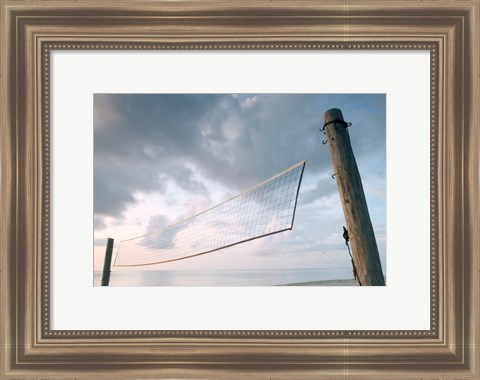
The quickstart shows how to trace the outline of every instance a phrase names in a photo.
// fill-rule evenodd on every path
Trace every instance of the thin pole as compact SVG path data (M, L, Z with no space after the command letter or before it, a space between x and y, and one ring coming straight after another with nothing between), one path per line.
M360 175L351 145L347 122L344 122L343 115L340 109L333 108L324 113L324 130L327 137L336 179L351 244L353 259L358 279L363 286L384 286L385 282L383 274L375 236L368 209Z
M109 286L111 262L112 258L113 247L114 243L114 239L110 238L108 238L105 255L103 271L101 283L101 286Z

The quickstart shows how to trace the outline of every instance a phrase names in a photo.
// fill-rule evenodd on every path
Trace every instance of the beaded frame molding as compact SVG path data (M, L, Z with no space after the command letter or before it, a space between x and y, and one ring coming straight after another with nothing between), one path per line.
M480 377L479 318L479 229L479 110L475 106L480 100L479 28L480 8L478 1L406 1L400 6L387 1L357 1L351 5L339 0L315 5L308 1L287 1L260 3L254 1L228 2L105 1L5 1L1 3L2 57L1 106L6 111L1 118L1 182L6 186L1 195L3 224L1 230L0 379L25 378L234 378L252 376L259 378L326 378L330 379L413 378L433 377L474 379ZM150 330L84 331L51 329L50 164L50 112L51 52L64 50L428 50L430 54L430 113L431 127L430 150L430 248L430 330L368 331L257 331L180 331Z
M437 336L438 300L437 288L438 270L438 219L435 212L438 201L437 169L438 99L437 93L438 43L344 43L340 44L324 43L312 43L301 41L293 43L277 42L268 44L260 43L176 43L172 44L156 43L132 43L128 44L108 43L90 43L76 44L55 42L42 44L42 88L44 137L43 162L50 163L50 97L51 69L50 60L52 51L79 50L114 50L130 51L161 50L295 50L428 50L430 54L430 210L430 330L361 330L355 331L334 330L304 331L298 330L266 331L230 330L226 331L212 330L193 331L163 330L123 330L119 331L101 330L83 330L75 331L51 330L50 309L51 311L50 282L51 265L50 260L50 236L49 223L43 223L43 244L42 281L43 285L42 312L43 321L42 330L44 336L75 336L80 337L101 335L105 337L120 336L175 336L179 334L183 336L260 337L336 337L340 338L355 337L395 337L399 336L410 337L430 337ZM44 184L44 217L47 222L50 215L50 165L43 165Z

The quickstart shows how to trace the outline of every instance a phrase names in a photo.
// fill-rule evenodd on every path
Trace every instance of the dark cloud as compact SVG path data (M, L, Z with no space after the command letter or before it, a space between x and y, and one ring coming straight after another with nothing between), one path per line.
M301 204L306 205L312 203L316 200L325 197L327 197L337 191L337 185L335 179L330 177L322 178L317 181L315 188L308 190L302 192L300 200Z
M106 228L106 226L107 226L105 221L102 217L95 215L94 218L94 229L96 230L100 230Z
M204 184L200 181L194 179L194 171L190 168L180 165L172 165L172 171L171 175L177 185L184 190L195 193L200 194L206 194L208 193L207 189Z
M111 178L107 178L94 175L94 207L96 215L106 215L114 217L120 217L126 205L134 202L134 197L124 182L112 180ZM101 219L97 216L97 220Z
M171 224L171 222L169 218L165 215L161 214L158 214L151 217L150 216L149 222L146 228L145 233L145 234L149 234L161 230Z
M337 107L343 110L345 119L353 122L350 132L358 163L368 170L385 170L371 164L371 157L375 156L384 166L385 146L385 95L333 95L291 94L272 95L172 94L95 94L94 99L94 129L95 215L119 218L128 206L137 202L133 194L154 192L165 194L169 182L190 193L208 195L203 179L220 183L234 194L270 177L304 158L321 144L323 136L319 129L322 125L322 115L328 108ZM308 169L311 175L330 174L331 166L328 149L321 149L317 155L316 164ZM319 180L316 190L302 194L307 204L326 194L335 191L335 182Z
M154 234L164 229L172 224L172 222L166 215L158 214L151 217L150 218L147 226L145 232L145 237L140 244L144 246L149 248L164 249L169 249L174 247L174 240L177 234L181 229L176 228L172 228L167 232L160 234ZM152 233L154 235L151 239Z
M206 192L204 185L194 178L194 171L186 165L196 161L195 153L199 148L198 142L202 141L202 131L198 126L207 125L210 130L206 139L222 139L217 119L221 119L215 99L198 96L194 97L181 95L104 95L96 94L94 98L95 108L105 110L106 116L101 115L101 111L95 112L94 144L95 200L95 213L118 218L129 204L135 203L134 192L164 192L168 181L172 181L181 188L190 192Z

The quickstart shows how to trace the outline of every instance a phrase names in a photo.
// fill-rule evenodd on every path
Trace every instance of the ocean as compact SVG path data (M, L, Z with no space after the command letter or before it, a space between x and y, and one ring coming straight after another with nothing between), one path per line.
M110 282L110 286L142 287L150 286L216 287L242 286L273 286L315 281L319 281L343 279L351 279L352 275L351 268L323 268L321 269L268 269L246 270L122 270L114 269L111 273ZM95 271L94 276L94 286L100 286L102 272Z

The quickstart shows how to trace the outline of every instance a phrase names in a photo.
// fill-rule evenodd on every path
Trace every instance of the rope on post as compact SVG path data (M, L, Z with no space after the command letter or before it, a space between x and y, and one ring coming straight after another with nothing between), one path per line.
M353 257L351 253L350 247L349 244L349 235L348 231L344 225L343 227L343 231L344 229L343 236L344 240L345 238L346 247L347 245L349 256L350 254L352 266L354 279L358 282L361 287L362 285L359 278L358 278L356 269Z

